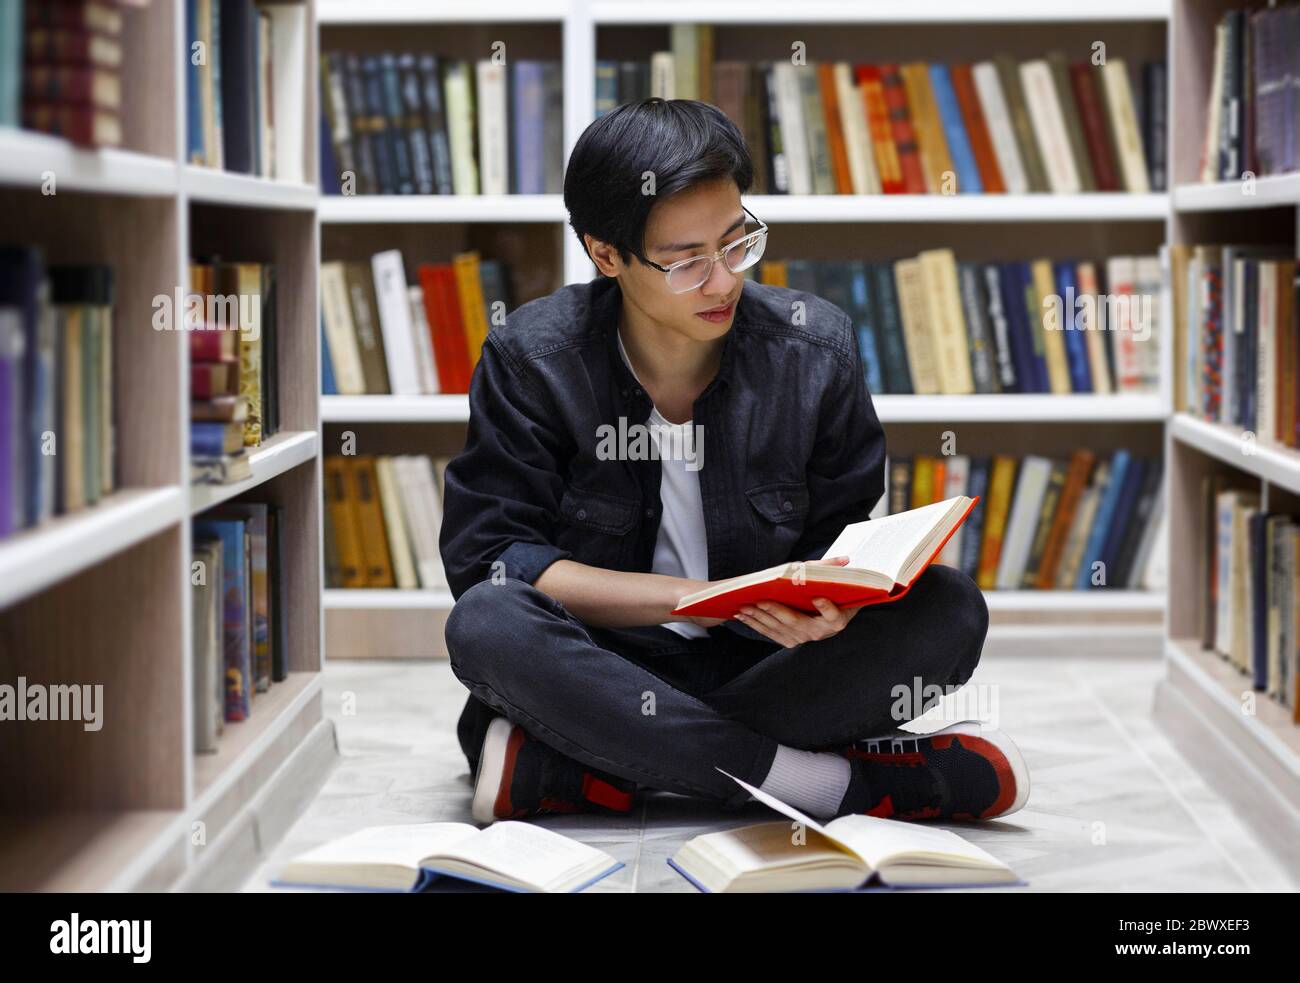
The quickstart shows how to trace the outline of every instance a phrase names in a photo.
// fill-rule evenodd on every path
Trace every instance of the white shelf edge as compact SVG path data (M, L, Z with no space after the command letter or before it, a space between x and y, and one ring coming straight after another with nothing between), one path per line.
M1300 495L1300 452L1267 443L1247 443L1242 440L1240 429L1226 425L1204 421L1185 413L1177 413L1171 420L1170 433L1173 438L1230 466ZM1254 453L1245 453L1243 447L1252 446Z
M189 199L195 202L232 206L277 208L309 211L314 208L319 197L314 186L306 183L281 181L188 164L182 168L182 184Z
M323 605L325 610L449 610L455 601L449 592L420 589L350 589L328 588L323 591Z
M185 502L181 487L172 486L158 489L125 489L114 493L95 506L57 517L38 527L22 531L0 541L0 608L18 601L152 537L185 517Z
M509 222L566 222L568 216L561 194L537 195L360 195L350 196L324 195L319 198L318 213L321 222L326 224L371 223Z
M315 457L318 445L317 431L297 431L277 434L250 453L251 478L227 485L196 484L189 487L190 511L193 515L233 498Z
M663 0L650 6L621 0L595 0L590 5L592 20L598 24L654 24L681 21L724 24L736 23L829 23L840 24L1057 22L1062 21L1165 21L1170 17L1170 0L1099 0L1085 5L1040 3L1032 0L995 0L977 4L959 0L911 0L905 3L854 3L843 0L812 0L763 10L757 19L751 6L724 0Z
M528 22L564 21L570 12L571 4L566 0L540 0L498 3L488 6L467 0L444 0L436 4L423 0L385 0L381 4L370 0L320 0L317 7L317 21L319 25L357 25Z
M966 396L929 396L883 395L871 397L879 418L885 423L970 421L1005 422L1162 422L1167 414L1158 395L1095 395L997 394ZM464 422L469 418L468 397L462 394L407 396L321 396L321 421L361 423L371 422L413 423Z
M0 185L34 188L42 187L48 174L54 176L54 191L78 191L149 197L175 197L178 187L178 168L173 160L119 149L92 149L79 147L62 138L19 129L0 128Z
M1173 193L1174 210L1184 212L1209 211L1236 211L1280 207L1300 207L1300 172L1261 177L1254 180L1254 194L1243 194L1245 186L1241 181L1200 184L1185 184L1176 186Z

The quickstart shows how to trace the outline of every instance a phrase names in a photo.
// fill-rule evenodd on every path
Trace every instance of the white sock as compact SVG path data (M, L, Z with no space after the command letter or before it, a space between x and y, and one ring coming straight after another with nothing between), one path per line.
M850 781L851 767L848 759L834 752L810 752L779 745L774 760L767 776L759 788L817 819L833 817L842 802Z

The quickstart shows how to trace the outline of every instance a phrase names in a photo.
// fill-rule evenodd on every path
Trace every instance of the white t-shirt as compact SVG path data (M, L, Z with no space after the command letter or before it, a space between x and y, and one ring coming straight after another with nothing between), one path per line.
M652 426L651 436L659 450L661 469L660 493L662 512L652 564L652 573L702 580L708 579L707 542L698 470L689 467L681 449L694 446L688 442L693 434L691 420L681 424L670 423L654 407L647 422ZM690 622L667 622L663 626L686 637L705 637L708 633L705 628ZM619 333L618 341L621 357L636 377Z

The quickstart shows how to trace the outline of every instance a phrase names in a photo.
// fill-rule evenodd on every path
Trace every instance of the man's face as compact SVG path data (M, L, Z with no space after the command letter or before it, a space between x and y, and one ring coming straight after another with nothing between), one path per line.
M730 330L743 284L743 274L730 272L723 259L717 259L705 284L679 295L669 288L666 274L631 257L628 265L621 264L613 253L625 301L663 327L702 342L720 338ZM728 178L685 190L653 206L646 228L644 254L651 260L665 267L684 259L714 252L744 236L746 218L735 181ZM702 316L703 312L726 306L721 315Z

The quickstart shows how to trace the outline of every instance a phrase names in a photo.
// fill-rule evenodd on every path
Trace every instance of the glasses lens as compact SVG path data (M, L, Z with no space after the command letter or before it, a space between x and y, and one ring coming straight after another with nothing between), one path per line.
M707 257L701 257L674 268L668 273L668 281L670 288L677 293L682 293L696 288L706 281L711 271L711 260Z
M759 234L752 237L739 240L724 253L724 257L730 270L734 272L740 272L754 265L763 255L767 236L765 230Z

